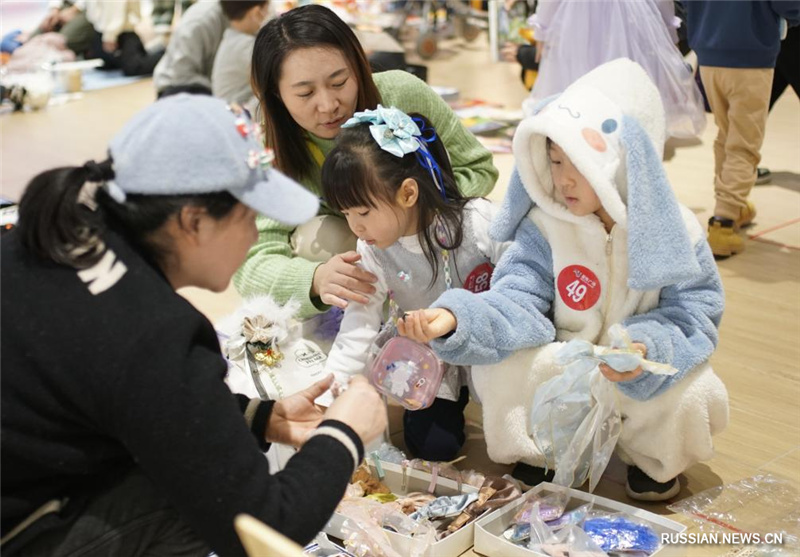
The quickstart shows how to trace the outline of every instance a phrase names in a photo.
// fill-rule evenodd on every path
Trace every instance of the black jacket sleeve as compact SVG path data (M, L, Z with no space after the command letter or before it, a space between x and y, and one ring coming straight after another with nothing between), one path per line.
M183 314L182 321L170 323L169 327L142 332L135 344L136 354L120 355L136 362L117 384L111 396L96 402L106 414L109 434L121 440L146 475L163 491L194 530L221 556L245 555L233 527L234 517L240 513L249 513L301 544L306 543L325 525L341 498L354 468L353 451L333 437L326 435L313 436L289 462L284 470L272 475L262 451L263 435L271 409L271 403L262 403L255 414L251 430L244 421L239 403L222 380L225 368L212 326L200 316L188 324ZM357 449L359 458L364 455L360 440L349 430Z

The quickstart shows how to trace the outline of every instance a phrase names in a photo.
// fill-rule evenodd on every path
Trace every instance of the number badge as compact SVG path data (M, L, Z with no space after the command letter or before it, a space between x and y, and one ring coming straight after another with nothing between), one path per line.
M557 286L559 294L564 303L573 310L582 311L589 309L595 305L599 299L601 292L601 287L600 282L596 275L589 269L583 266L577 265L571 265L564 268L559 274L557 281Z

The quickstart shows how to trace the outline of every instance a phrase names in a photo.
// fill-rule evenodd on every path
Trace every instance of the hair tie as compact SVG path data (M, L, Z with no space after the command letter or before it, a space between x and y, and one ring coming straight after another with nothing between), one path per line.
M83 167L88 172L87 176L87 180L93 182L104 182L114 177L113 171L111 169L110 161L105 161L99 164L93 160L90 160L85 163Z
M113 160L110 158L100 164L93 160L87 161L83 167L87 172L87 183L98 183L112 199L118 203L124 203L127 198L125 191L112 179L116 176L113 170ZM84 198L83 202L88 205Z

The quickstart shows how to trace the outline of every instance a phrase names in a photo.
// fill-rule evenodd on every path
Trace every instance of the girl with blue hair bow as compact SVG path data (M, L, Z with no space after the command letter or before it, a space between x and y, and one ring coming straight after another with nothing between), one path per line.
M374 274L378 280L367 304L350 304L346 308L340 330L328 358L327 371L333 372L339 385L344 387L351 377L364 372L371 346L379 339L385 301L389 299L395 321L403 312L427 307L445 290L465 288L476 293L487 289L493 268L508 244L489 239L488 228L494 212L491 202L485 199L465 197L458 189L446 149L427 118L417 115L410 116L395 108L359 111L345 124L322 168L322 183L327 203L346 217L349 227L358 238L357 248L363 269ZM417 457L440 461L452 460L465 441L463 411L468 401L469 368L449 366L434 403L426 409L404 413L404 431L407 448Z

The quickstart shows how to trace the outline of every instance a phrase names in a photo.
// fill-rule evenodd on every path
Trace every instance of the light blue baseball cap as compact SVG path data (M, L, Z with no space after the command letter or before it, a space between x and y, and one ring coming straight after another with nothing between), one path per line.
M245 115L234 113L224 101L210 96L181 94L157 101L135 115L111 141L109 150L112 157L115 176L112 187L122 199L128 194L163 195L188 195L227 191L241 202L259 213L289 225L303 224L317 214L319 203L317 197L293 180L271 167L256 127Z

